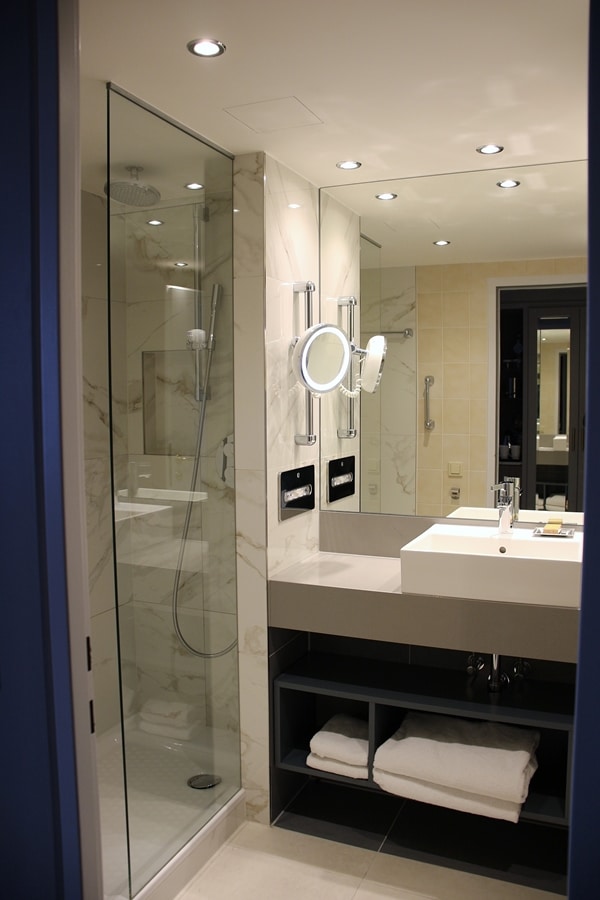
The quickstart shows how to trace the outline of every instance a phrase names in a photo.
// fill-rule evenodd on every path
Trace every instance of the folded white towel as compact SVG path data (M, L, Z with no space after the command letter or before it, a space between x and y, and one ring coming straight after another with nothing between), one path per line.
M465 720L442 715L415 713L408 713L397 732L376 750L373 766L387 772L488 797L520 803L526 798L530 780L537 767L534 752L539 742L539 732L500 723Z
M366 766L368 761L368 722L345 714L335 714L312 738L310 742L310 748L313 753L319 756L340 761L351 765Z
M426 803L465 812L497 819L502 819L516 823L519 819L521 804L454 789L373 769L373 779L384 790L393 794Z
M178 701L155 698L146 701L139 712L142 720L156 724L161 724L180 727L189 726L198 721L200 714L198 707L192 704Z
M179 726L163 724L158 724L140 719L138 724L140 729L145 732L175 740L191 740L195 730L195 725L187 726Z
M367 766L352 765L338 760L319 756L313 753L309 753L307 757L306 764L311 767L323 771L358 779L368 779L368 770Z

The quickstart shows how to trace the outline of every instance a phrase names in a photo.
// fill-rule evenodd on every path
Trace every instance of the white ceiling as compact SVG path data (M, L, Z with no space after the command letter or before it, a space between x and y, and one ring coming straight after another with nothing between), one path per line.
M531 166L587 158L587 64L588 0L395 0L194 0L80 0L83 185L97 183L104 175L104 84L109 80L234 155L261 149L320 187L472 170ZM185 49L189 40L202 36L214 36L228 46L224 56L208 60L196 59ZM505 146L503 154L485 158L474 151L478 145L493 141ZM334 163L347 158L359 159L363 166L353 173L339 171Z

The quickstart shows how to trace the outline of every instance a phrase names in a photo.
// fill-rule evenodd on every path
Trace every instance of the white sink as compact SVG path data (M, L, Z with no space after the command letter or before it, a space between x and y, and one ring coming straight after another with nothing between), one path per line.
M509 534L500 535L497 527L473 526L454 524L436 524L401 549L401 580L403 593L570 607L579 608L583 533L575 532L574 537L534 536L533 529L513 528Z

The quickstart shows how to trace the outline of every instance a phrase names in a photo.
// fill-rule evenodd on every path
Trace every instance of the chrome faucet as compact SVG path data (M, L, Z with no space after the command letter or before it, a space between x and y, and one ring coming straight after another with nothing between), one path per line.
M491 490L498 493L497 504L499 515L498 523L500 533L508 533L514 521L514 483L506 481L492 486Z
M520 508L520 497L521 493L520 484L520 477L512 476L504 476L503 482L510 486L512 490L510 495L512 502L512 522L518 521Z

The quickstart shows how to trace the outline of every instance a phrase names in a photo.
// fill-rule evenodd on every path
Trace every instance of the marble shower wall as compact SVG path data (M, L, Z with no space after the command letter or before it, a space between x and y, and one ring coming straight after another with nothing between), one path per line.
M388 340L382 380L375 394L363 394L361 398L362 458L361 511L414 515L416 508L417 406L417 359L415 271L413 267L390 267L378 269L363 269L361 273L361 346L366 347L368 341L374 334L384 334ZM412 330L412 337L404 334L406 329Z
M192 646L211 651L228 646L236 635L236 610L233 478L223 482L218 464L224 443L233 432L232 289L231 280L230 195L207 194L202 207L189 204L157 210L166 223L160 231L147 224L145 212L113 216L111 258L122 261L112 282L113 312L123 309L124 320L113 333L113 342L121 341L120 353L113 354L117 362L126 361L112 383L118 418L115 460L117 491L128 490L131 462L137 466L132 480L139 489L190 489L200 408L196 397L197 363L201 386L208 353L195 354L186 347L186 332L197 325L209 330L212 285L216 282L223 287L216 318L215 342L197 488L207 496L193 507L178 597L179 623L184 636ZM238 730L237 663L234 654L203 662L180 647L171 623L171 597L187 503L172 499L166 511L121 523L117 531L120 618L125 603L132 605L133 623L121 645L127 692L131 691L134 712L150 697L165 696L195 704L205 723L232 730ZM193 218L197 215L202 223L200 231L201 287L201 322L196 319L197 296L191 275L172 266L178 258L193 258Z
M114 458L117 490L126 490L129 460L138 463L139 486L188 490L193 463L186 445L178 456L145 453L142 408L142 351L156 351L157 381L179 404L180 433L188 440L195 438L197 407L194 398L192 354L185 351L185 334L195 324L190 293L167 291L167 280L189 288L189 276L168 276L161 264L171 251L141 219L143 214L111 217L111 325ZM207 723L236 731L239 724L236 653L203 663L183 653L172 632L170 605L174 571L185 504L174 502L167 511L117 522L120 627L125 710L134 713L148 696L167 693L195 702ZM233 432L232 379L233 375L231 254L222 250L229 245L231 196L209 196L210 228L206 230L202 249L207 262L202 273L210 294L204 304L207 317L213 280L224 286L218 312L210 394L201 465L202 488L209 497L194 510L180 587L181 629L193 645L221 648L236 637L236 603L233 480L222 481L223 444ZM109 425L106 201L85 191L82 196L84 388L87 509L96 723L99 734L115 726L120 718L113 568L112 502ZM179 218L191 217L190 207L168 211ZM177 417L170 423L175 436L178 432Z
M304 325L304 295L294 296L292 282L315 282L315 317L317 313L319 280L318 191L314 186L260 152L235 158L234 205L239 211L234 220L236 459L240 691L242 742L242 775L249 817L269 822L269 706L267 627L267 580L269 575L315 551L318 546L319 484L316 488L315 509L281 523L278 510L279 472L313 463L318 473L319 443L311 447L296 445L293 435L305 432L305 392L296 382L291 370L291 341ZM315 424L319 424L318 401L315 402Z

